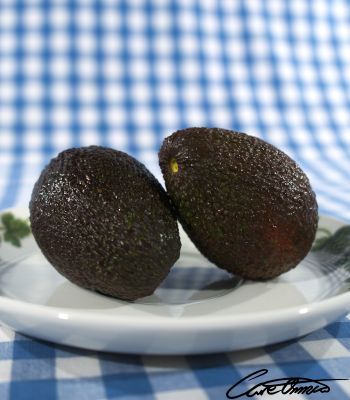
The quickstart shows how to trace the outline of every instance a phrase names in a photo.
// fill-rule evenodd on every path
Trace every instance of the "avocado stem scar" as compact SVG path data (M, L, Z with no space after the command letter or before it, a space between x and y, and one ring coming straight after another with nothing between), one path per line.
M179 168L179 166L175 158L172 158L170 161L169 166L170 164L170 168L173 174L176 174L178 172Z

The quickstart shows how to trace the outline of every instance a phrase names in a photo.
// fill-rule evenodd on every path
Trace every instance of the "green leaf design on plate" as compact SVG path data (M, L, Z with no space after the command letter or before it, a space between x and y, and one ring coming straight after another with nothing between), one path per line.
M334 234L326 233L327 235L320 238L316 240L314 245L313 250L324 250L329 252L333 254L338 254L348 249L350 250L350 225L345 225L337 230ZM326 230L321 230L324 231Z
M333 255L332 263L336 266L342 266L350 271L350 225L345 225L332 234L328 230L320 229L317 231L326 234L315 240L314 245L311 251L318 252L322 252L329 255Z
M30 235L31 232L29 223L27 220L15 217L14 213L8 212L4 212L6 213L1 214L1 222L0 229L2 233L2 238L0 235L0 244L2 240L11 244L16 247L21 247L21 239L22 239Z

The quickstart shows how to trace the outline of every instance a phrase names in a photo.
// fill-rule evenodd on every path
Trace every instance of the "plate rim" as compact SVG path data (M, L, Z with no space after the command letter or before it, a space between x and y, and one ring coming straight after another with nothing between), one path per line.
M39 315L48 320L59 320L63 323L90 325L93 321L106 326L120 328L122 323L123 328L138 328L147 331L152 331L156 329L163 331L192 331L195 327L196 331L215 331L224 329L240 328L261 323L268 324L282 323L286 321L296 320L296 318L317 317L330 312L344 310L343 314L350 311L350 290L322 300L298 306L291 306L276 310L251 312L246 314L205 315L182 318L176 318L169 316L153 316L137 317L124 315L100 314L97 309L84 309L49 306L32 303L0 295L0 313L3 308L8 312L24 315ZM329 215L320 214L318 218L343 226L348 222ZM28 214L28 209L24 207L11 207L0 212L9 211L20 214ZM117 300L126 304L134 304L131 302Z

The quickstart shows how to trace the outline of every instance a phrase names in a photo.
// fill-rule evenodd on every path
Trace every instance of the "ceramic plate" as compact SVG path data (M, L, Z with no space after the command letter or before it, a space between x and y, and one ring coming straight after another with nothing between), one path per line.
M0 319L2 323L22 333L38 338L63 344L97 350L144 354L192 354L221 352L260 346L295 338L327 325L350 311L349 279L350 275L350 227L339 221L326 217L320 217L318 234L314 249L295 269L273 280L266 282L243 281L215 267L199 254L186 235L182 232L182 255L167 278L153 295L134 302L125 302L82 289L72 284L56 272L42 255L31 235L26 236L17 223L10 224L18 218L28 218L27 210L12 209L13 217L4 218L7 225L1 228L2 240L0 248Z

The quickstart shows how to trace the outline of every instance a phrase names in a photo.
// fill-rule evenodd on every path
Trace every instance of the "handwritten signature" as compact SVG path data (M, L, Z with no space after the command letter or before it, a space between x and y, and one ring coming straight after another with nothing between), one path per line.
M267 395L273 395L279 393L284 395L301 394L309 395L313 393L326 393L330 392L330 387L324 382L344 380L349 380L347 379L312 379L300 377L296 377L273 379L258 383L254 386L247 390L242 391L242 384L247 384L248 381L252 381L260 377L265 375L269 372L268 369L260 369L248 375L237 382L228 389L225 396L229 399L236 399L244 396L249 397Z

